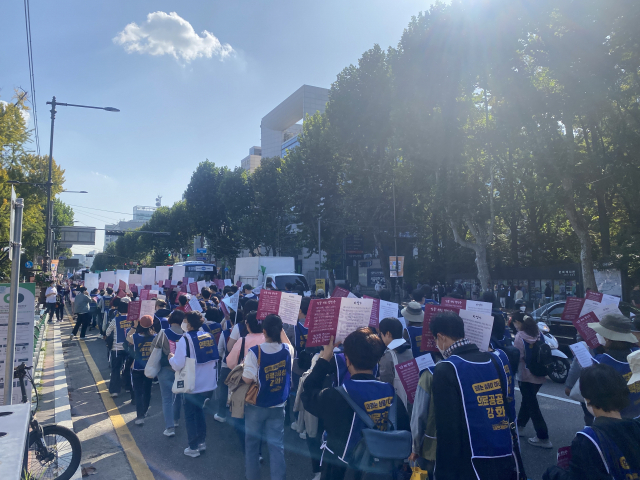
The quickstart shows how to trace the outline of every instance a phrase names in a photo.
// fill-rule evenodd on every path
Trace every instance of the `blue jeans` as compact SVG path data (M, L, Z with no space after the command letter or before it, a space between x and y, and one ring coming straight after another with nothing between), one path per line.
M159 384L161 392L163 413L165 422L165 428L173 428L175 424L180 418L181 406L183 402L183 394L174 394L172 391L172 386L174 382L175 373L171 367L162 367L158 375Z
M251 405L245 405L245 428L246 432L245 445L245 464L247 480L260 480L259 451L261 439L261 431L264 431L269 450L269 457L271 480L285 480L286 474L286 469L284 453L284 407L264 408Z
M206 434L206 420L203 408L204 400L211 397L213 391L204 392L189 394L184 393L185 420L189 447L193 450L197 449L198 445L205 442Z

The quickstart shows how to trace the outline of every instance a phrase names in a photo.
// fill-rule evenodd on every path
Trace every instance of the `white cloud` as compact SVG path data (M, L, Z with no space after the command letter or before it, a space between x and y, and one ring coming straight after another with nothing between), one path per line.
M205 30L199 36L195 31L190 23L174 12L168 13L159 11L147 14L147 21L141 25L131 22L112 40L117 44L123 46L128 53L138 52L153 55L171 55L177 59L189 62L199 57L218 57L222 60L231 55L235 50L228 44L223 44L211 33Z

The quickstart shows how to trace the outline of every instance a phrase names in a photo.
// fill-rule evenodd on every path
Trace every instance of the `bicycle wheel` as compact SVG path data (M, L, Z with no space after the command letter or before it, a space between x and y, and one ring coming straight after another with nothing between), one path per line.
M44 444L46 448L39 444L40 440L32 431L30 435L27 468L32 478L38 479L61 480L69 480L79 467L81 458L81 444L76 434L72 431L64 427L56 425L47 425L42 428Z

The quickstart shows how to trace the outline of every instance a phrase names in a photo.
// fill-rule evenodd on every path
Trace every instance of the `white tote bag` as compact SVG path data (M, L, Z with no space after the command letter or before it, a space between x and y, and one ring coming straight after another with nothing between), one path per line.
M187 338L183 337L187 343L187 356L185 359L185 365L181 370L175 373L174 383L171 391L176 394L183 393L191 393L195 388L195 381L196 359L190 357L189 346L189 342Z
M144 370L145 377L153 379L157 376L161 369L162 347L162 343L158 342L156 348L153 349L150 355ZM159 334L164 336L164 331Z

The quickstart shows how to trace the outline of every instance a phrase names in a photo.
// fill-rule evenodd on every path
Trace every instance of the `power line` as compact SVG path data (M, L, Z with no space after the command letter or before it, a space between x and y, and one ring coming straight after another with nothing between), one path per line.
M30 9L29 0L24 0L25 20L28 53L29 75L31 94L31 102L33 110L34 120L34 125L36 145L36 150L39 157L40 154L39 135L37 115L37 106L35 86L35 81L33 64L32 41L30 18Z
M112 213L116 213L121 214L134 216L133 215L132 213L120 212L108 210L94 208L81 206L76 205L66 204L73 207L85 208L87 209L100 211Z

